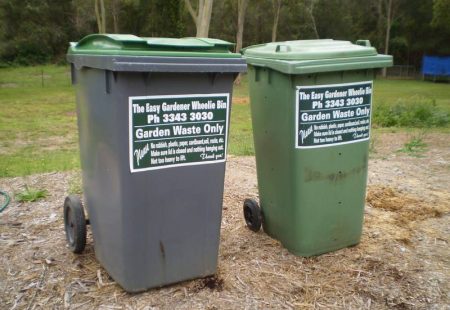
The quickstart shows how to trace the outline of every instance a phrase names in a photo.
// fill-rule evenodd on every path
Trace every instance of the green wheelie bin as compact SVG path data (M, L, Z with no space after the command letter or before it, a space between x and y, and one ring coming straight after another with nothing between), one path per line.
M265 232L282 243L290 252L300 256L312 256L358 244L361 238L367 177L373 89L373 80L379 68L391 66L393 62L392 56L378 54L366 39L355 43L326 39L275 42L248 47L243 52L248 65L248 75L260 205L253 199L247 199L244 203L244 217L250 229L258 231L262 223Z

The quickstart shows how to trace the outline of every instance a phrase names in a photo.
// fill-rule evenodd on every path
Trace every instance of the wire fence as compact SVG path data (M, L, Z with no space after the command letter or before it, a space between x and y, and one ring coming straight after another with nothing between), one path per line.
M394 66L387 68L387 76L390 77L400 78L409 79L420 79L421 75L420 70L418 70L415 66L407 65L394 65Z
M71 86L70 66L38 66L36 67L25 67L0 69L0 88L35 87L42 88ZM397 79L414 79L421 80L423 77L420 69L410 65L394 65L394 66L387 68L387 77Z
M0 89L15 88L43 88L66 87L71 85L70 68L69 66L57 66L49 65L47 66L25 67L18 67L4 68L0 69Z

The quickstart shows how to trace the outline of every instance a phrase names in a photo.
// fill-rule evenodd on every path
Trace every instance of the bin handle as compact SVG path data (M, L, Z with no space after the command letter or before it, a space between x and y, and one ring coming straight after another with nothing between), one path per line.
M370 40L357 40L355 43L358 45L362 46L371 47L371 45Z
M291 47L287 45L282 44L278 44L275 51L278 52L289 52L291 51Z

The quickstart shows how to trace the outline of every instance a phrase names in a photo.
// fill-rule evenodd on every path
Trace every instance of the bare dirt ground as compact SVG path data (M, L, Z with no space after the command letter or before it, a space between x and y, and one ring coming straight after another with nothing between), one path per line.
M397 151L411 137L407 134L383 134L377 135L369 165L369 179L364 229L361 243L357 246L312 258L303 258L292 255L277 242L261 232L255 234L246 228L241 213L241 204L246 197L257 197L254 157L229 157L226 176L218 274L213 278L193 280L139 294L128 294L112 281L95 259L90 235L87 248L82 255L77 256L66 250L61 207L63 199L68 192L70 180L77 177L77 173L49 173L20 178L0 179L0 188L11 193L21 190L25 184L34 187L47 189L50 196L38 202L21 204L13 200L10 206L0 216L0 308L5 309L187 309L301 309L313 308L382 309L387 308L410 309L450 309L450 136L446 134L428 134L423 139L429 146L418 158Z

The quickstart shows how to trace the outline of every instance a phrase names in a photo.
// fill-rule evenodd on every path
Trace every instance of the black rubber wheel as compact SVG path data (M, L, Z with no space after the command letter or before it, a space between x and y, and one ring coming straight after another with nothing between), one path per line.
M83 206L80 199L76 196L71 195L66 198L64 204L64 221L66 236L68 244L69 249L74 253L79 254L84 250L86 243L86 220Z
M260 230L262 222L262 213L260 208L258 204L255 200L251 199L246 199L244 202L243 207L243 211L245 220L248 228L253 231L258 232Z

